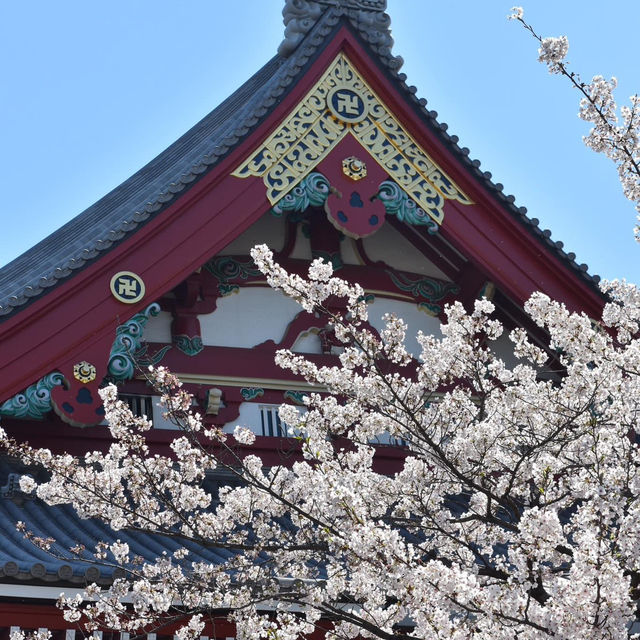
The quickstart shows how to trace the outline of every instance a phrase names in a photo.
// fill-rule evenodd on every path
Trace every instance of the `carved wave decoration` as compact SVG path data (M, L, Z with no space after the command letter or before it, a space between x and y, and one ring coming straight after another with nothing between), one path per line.
M295 187L279 200L272 210L275 215L281 215L285 212L290 212L292 211L301 212L305 210L309 207L324 207L330 192L330 186L329 182L325 176L318 172L311 172Z
M424 277L416 279L412 279L400 273L395 273L391 270L387 270L387 273L396 286L401 290L410 293L415 297L421 296L431 301L437 301L441 300L449 294L456 294L459 290L458 284L444 282L428 277Z
M109 378L114 381L123 381L133 378L136 366L136 354L141 348L141 344L144 328L150 318L159 314L160 310L159 304L153 303L142 312L137 314L127 322L116 329L116 337L109 356L108 373Z
M394 181L388 180L382 182L375 197L381 201L388 215L393 215L406 224L426 226L428 233L432 235L438 232L439 226L432 217L411 198ZM279 200L277 204L272 208L272 214L279 216L286 212L303 212L309 207L324 207L331 190L331 186L327 178L319 172L312 172L295 187ZM237 265L223 264L224 268L230 271L235 278L240 274ZM333 265L337 268L342 265Z
M196 355L203 351L204 347L201 336L195 336L191 337L185 334L173 335L173 341L176 347L182 352L191 357Z
M397 184L392 181L385 181L380 185L377 197L384 204L387 215L394 215L402 222L412 225L423 225L427 227L427 232L431 234L437 233L439 227L437 223L429 216L427 212L416 204Z
M219 283L218 288L221 295L224 296L236 293L240 287L231 281L239 279L246 280L252 277L264 279L264 277L251 260L243 262L227 256L220 256L211 260L204 265L205 269L215 277Z
M64 384L64 376L58 372L53 372L45 376L29 387L22 393L17 394L3 403L0 407L0 415L9 417L13 417L27 419L41 419L52 409L51 400L51 390L56 386Z
M292 390L287 390L283 393L285 400L291 400L295 404L302 406L305 405L304 401L304 397L310 395L302 391Z
M256 387L242 387L241 390L241 397L246 401L251 401L263 396L264 394L264 389Z

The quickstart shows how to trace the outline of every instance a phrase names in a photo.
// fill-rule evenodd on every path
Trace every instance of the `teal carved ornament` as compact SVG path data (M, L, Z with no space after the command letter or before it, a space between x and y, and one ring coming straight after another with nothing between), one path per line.
M286 212L302 212L311 207L324 207L330 193L330 185L328 180L325 176L318 172L312 172L278 201L271 211L273 215L280 216Z
M10 417L42 420L51 410L51 390L55 387L64 383L64 376L58 372L54 372L47 375L28 387L25 391L14 396L0 405L0 415Z
M263 396L264 394L264 389L256 387L243 387L241 390L241 397L246 401L251 401Z
M312 172L278 202L271 210L272 215L280 216L284 213L302 213L311 208L324 208L332 224L347 235L358 238L367 236L378 230L385 221L385 215L394 216L401 222L414 226L424 226L429 234L433 235L438 232L439 226L425 210L392 180L384 179L374 187L363 184L348 184L343 193L329 182L329 178L318 172ZM330 194L334 196L329 207L328 200Z
M289 400L297 405L304 406L304 398L310 394L301 391L295 390L286 390L283 395L285 401Z
M28 387L24 392L17 394L0 405L0 416L16 418L42 420L52 409L66 422L74 426L88 426L97 424L104 419L104 411L98 391L105 381L95 377L96 367L85 361L76 365L75 370L67 377L61 372L52 372ZM154 303L116 329L116 336L109 355L106 379L110 381L124 381L133 377L136 365L157 363L171 346L165 347L152 357L148 356L146 346L141 343L144 328L150 317L159 314L160 306ZM79 368L81 364L92 371L94 375L84 376Z
M264 277L260 271L256 268L252 260L245 261L241 261L229 256L221 256L213 259L206 263L203 267L218 280L218 288L220 295L224 296L239 292L239 285L235 282L242 281L246 281L254 278L257 280L264 281Z
M173 335L173 342L177 349L186 355L193 357L203 351L204 347L201 336L198 335L191 337L185 334Z
M444 301L448 296L457 294L460 290L459 285L428 277L412 277L406 274L388 269L386 272L392 283L398 290L411 295L416 301L418 308L429 315L436 316L442 312L442 305L437 303Z
M142 338L144 329L149 319L159 314L160 306L154 302L143 311L135 315L127 322L116 329L116 337L110 352L107 370L109 379L114 382L128 380L133 377L138 360L137 356L142 349ZM169 349L165 347L165 352Z

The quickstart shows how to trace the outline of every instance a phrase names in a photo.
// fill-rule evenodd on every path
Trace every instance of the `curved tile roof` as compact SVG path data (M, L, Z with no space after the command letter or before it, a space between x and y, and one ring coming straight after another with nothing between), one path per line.
M19 475L5 460L0 463L0 476L5 483L0 496L0 579L13 579L21 581L56 582L83 584L90 582L108 583L119 574L117 570L107 564L98 565L80 560L69 560L69 548L82 543L87 549L94 549L97 541L113 541L119 539L129 545L132 555L138 555L151 562L165 552L170 554L183 546L190 551L186 562L222 563L232 555L230 551L188 543L183 544L169 537L157 536L124 530L115 532L103 522L93 519L81 519L70 505L50 507L36 498L25 497L15 486ZM30 542L15 528L18 521L24 522L26 529L36 536L55 539L51 549L52 553L47 553ZM213 493L228 480L222 477L211 477L209 481Z
M588 265L575 263L575 254L564 252L563 243L551 241L551 231L539 229L537 219L528 217L526 207L515 207L515 196L503 194L503 185L492 181L491 173L480 170L480 161L470 159L468 148L458 146L458 137L447 133L448 125L437 120L438 113L426 109L427 101L416 97L417 88L406 84L406 75L398 72L401 59L391 56L387 42L375 31L349 21L349 10L338 6L329 6L288 57L277 55L227 99L163 152L123 183L55 232L0 270L0 318L8 317L109 250L167 206L178 194L187 189L224 157L263 120L287 91L291 90L306 67L321 51L342 22L349 25L380 62L383 71L413 105L425 122L473 175L537 240L551 249L567 266L596 290L599 276L588 275Z

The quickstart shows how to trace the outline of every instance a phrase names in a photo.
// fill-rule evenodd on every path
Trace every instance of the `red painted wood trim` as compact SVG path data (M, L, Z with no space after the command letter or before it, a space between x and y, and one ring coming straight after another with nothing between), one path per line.
M69 629L81 630L77 624L64 621L63 612L53 604L25 604L9 600L0 603L0 627L19 626L25 629L32 629L45 628L53 631ZM215 617L213 625L207 623L204 632L214 638L235 637L235 625L224 617ZM178 622L155 630L159 636L171 635L181 626ZM60 587L60 592L65 591L64 587Z
M600 317L604 299L576 274L572 273L559 259L543 246L535 243L524 234L519 224L512 217L500 216L497 210L490 211L477 205L463 207L458 203L448 202L445 208L445 222L440 232L493 279L499 288L521 305L536 291L542 291L554 299L563 301L571 311L583 311L592 317Z
M61 611L56 608L54 604L48 605L41 605L23 604L16 602L0 602L0 626L19 626L30 629L47 628L52 630L59 629L74 628L74 624L64 621Z

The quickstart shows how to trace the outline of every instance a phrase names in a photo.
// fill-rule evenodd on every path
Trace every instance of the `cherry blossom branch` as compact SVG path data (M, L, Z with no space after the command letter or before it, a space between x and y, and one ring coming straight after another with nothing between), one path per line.
M586 145L593 150L604 154L614 162L625 197L636 205L636 211L640 213L640 124L639 120L640 98L637 94L630 97L630 106L621 107L619 117L617 104L612 93L618 85L615 77L608 81L601 76L593 76L591 83L585 83L577 73L569 70L566 58L569 44L566 36L542 38L523 17L524 13L521 7L514 7L509 19L518 21L539 43L539 61L547 64L549 73L563 75L582 96L578 116L594 126L583 139ZM640 226L635 226L636 239L640 240ZM621 117L623 124L619 124Z

